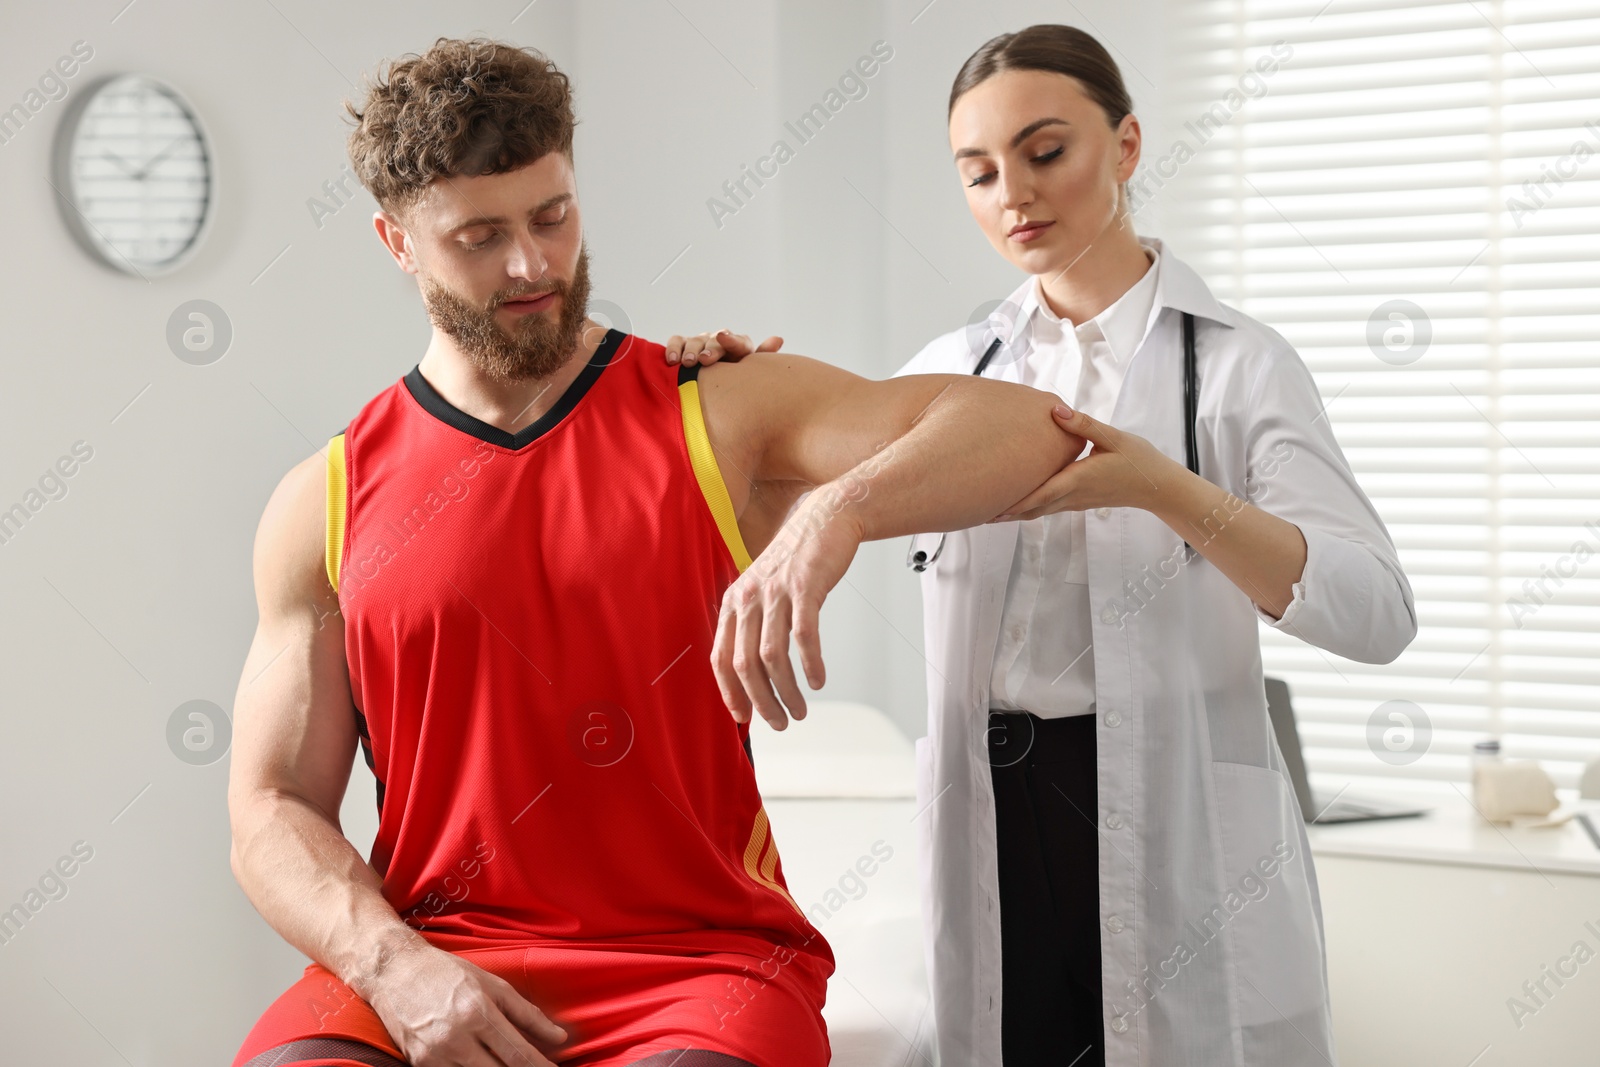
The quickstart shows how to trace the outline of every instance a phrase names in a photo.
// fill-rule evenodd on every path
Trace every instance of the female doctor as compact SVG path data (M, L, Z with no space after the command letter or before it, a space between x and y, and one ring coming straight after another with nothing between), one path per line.
M1058 423L1093 446L1001 517L979 528L915 538L909 562L922 572L929 734L917 743L925 928L942 1065L1194 1065L1280 1066L1334 1064L1320 904L1306 833L1267 715L1257 620L1333 654L1368 663L1390 663L1416 634L1412 593L1386 528L1349 469L1307 367L1278 332L1217 301L1191 267L1132 229L1125 186L1140 159L1141 131L1116 64L1093 37L1069 26L1039 25L989 40L959 70L948 103L950 147L970 212L998 253L1029 276L983 325L938 336L896 373L982 373L1059 394ZM669 343L669 359L736 358L752 349L748 338L723 332ZM1186 400L1187 330L1192 330L1194 400Z

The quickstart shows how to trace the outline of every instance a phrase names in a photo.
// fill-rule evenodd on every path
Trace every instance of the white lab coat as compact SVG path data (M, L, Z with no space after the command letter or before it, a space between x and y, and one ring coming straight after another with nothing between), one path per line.
M1103 1009L1108 1067L1324 1067L1335 1064L1318 887L1302 819L1267 717L1257 619L1328 651L1360 662L1389 663L1416 635L1413 595L1386 528L1350 472L1307 367L1280 334L1216 300L1193 269L1165 250L1151 329L1130 363L1110 424L1145 438L1183 464L1182 310L1196 315L1199 449L1202 476L1299 527L1309 547L1305 570L1283 619L1274 622L1202 556L1186 557L1180 536L1149 512L1132 508L1099 509L1086 517L1097 706ZM1009 521L950 533L938 562L922 574L929 732L916 744L925 940L942 1067L1001 1064L1001 964L994 803L985 735L991 672L1005 590L1020 524ZM935 339L895 374L972 371L979 354L961 329ZM1020 363L995 358L985 375L1019 382Z

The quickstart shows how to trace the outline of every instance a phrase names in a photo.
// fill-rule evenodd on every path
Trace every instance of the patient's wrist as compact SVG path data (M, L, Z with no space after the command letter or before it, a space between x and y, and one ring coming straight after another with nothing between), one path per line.
M402 923L388 928L361 948L346 974L341 975L342 980L364 1000L371 1004L386 981L391 980L419 955L436 950L423 938L408 926Z

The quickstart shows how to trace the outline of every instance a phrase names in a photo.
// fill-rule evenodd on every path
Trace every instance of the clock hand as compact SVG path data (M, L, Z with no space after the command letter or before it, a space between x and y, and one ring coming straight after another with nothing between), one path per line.
M101 153L103 157L114 161L127 174L131 176L135 176L125 160L111 152L107 151Z
M182 139L178 137L171 142L160 152L149 160L132 176L137 180L144 180L150 168L158 161L169 153Z

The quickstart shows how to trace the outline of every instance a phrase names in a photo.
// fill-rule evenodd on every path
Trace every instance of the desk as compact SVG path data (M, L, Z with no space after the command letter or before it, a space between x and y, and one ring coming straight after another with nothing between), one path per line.
M1600 852L1575 822L1554 828L1515 830L1486 823L1471 808L1469 788L1445 783L1379 782L1358 790L1432 805L1436 810L1417 818L1308 827L1323 907L1336 1046L1341 1067L1559 1067L1600 1065ZM1594 954L1581 964L1571 955L1580 941ZM1513 997L1531 1009L1515 1019L1507 1002Z

